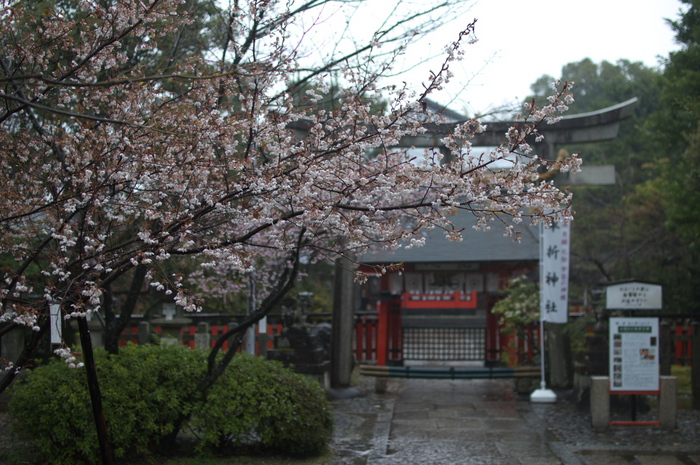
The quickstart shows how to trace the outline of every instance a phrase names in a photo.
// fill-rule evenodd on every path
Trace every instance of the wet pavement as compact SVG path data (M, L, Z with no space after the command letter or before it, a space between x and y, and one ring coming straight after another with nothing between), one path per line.
M469 464L488 465L610 465L623 464L646 465L700 465L700 411L679 410L677 429L665 432L657 426L615 426L603 434L593 431L588 413L567 400L562 399L553 404L532 404L527 396L516 394L513 380L456 380L390 379L386 394L375 394L373 379L361 378L358 388L364 395L334 401L336 414L335 465L403 465L420 464L443 465ZM646 415L655 415L653 410Z

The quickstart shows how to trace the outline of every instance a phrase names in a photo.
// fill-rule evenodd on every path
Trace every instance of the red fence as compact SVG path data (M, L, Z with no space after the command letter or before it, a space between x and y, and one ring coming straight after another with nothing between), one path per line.
M363 362L376 361L378 341L378 314L356 314L355 319L355 332L354 351L357 362Z
M372 362L376 360L378 343L378 314L374 312L364 312L355 314L355 336L353 344L357 362ZM197 325L187 325L180 328L177 340L193 349L196 345ZM233 322L229 324L209 324L210 347L214 346L219 337L224 334L230 329L235 327L237 323ZM119 345L123 346L130 342L139 344L139 327L137 323L126 328L121 335ZM283 325L275 322L267 324L267 333L269 337L267 344L267 349L274 349L274 336L282 333ZM150 330L160 337L164 335L163 328L153 324ZM223 347L224 352L229 349L229 342L224 342ZM322 320L330 315L321 315ZM256 336L259 334L256 328Z
M692 349L693 329L691 325L675 325L675 334L672 335L673 347L672 364L677 365L691 365L692 357Z
M191 325L181 327L178 339L182 344L194 349L196 345L197 326ZM129 342L139 344L138 326L128 326L120 336L120 346L124 346ZM235 326L235 324L228 325L210 325L210 347L214 346L219 337L227 332ZM268 340L268 349L273 349L274 345L273 336L281 333L282 329L282 324L267 324L267 333L270 337ZM158 336L163 336L163 327L153 325L151 330ZM223 350L227 352L229 345L227 340L223 345ZM256 336L260 334L256 325ZM258 352L256 346L256 353Z
M539 353L539 325L535 324L510 334L501 334L499 340L500 354L499 361L521 366L534 364ZM379 337L379 316L375 311L355 314L355 330L353 346L356 361L360 363L376 362L378 353L388 348L381 348L380 344L390 342ZM666 322L661 324L662 342L666 347L670 356L670 365L691 365L692 353L693 325L687 324L674 324ZM180 328L180 342L194 349L197 328L193 324ZM219 337L233 327L235 323L210 325L210 346L213 346ZM138 324L126 328L120 339L120 345L125 345L128 341L139 343ZM274 349L273 336L281 334L283 326L279 323L267 323L268 349ZM159 336L163 335L162 327L153 325L152 330ZM228 343L224 343L223 350L228 350ZM393 345L400 344L394 340Z
M500 334L500 360L514 366L533 364L540 351L539 324L535 324L519 329L510 334ZM662 350L661 355L661 364L690 366L692 361L693 333L693 325L688 323L680 324L663 321L660 325Z

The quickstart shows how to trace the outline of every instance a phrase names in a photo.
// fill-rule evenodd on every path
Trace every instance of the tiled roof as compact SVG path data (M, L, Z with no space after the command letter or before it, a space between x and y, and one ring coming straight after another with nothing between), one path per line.
M401 248L394 252L379 251L365 254L360 262L370 264L406 262L412 263L512 261L533 260L539 260L539 228L530 226L526 220L515 228L521 231L521 240L518 244L510 237L504 237L504 225L497 221L492 224L491 231L478 231L472 228L476 222L472 214L463 212L454 218L455 225L464 228L462 242L456 242L448 240L442 231L435 229L430 231L426 234L427 240L425 246L406 250Z

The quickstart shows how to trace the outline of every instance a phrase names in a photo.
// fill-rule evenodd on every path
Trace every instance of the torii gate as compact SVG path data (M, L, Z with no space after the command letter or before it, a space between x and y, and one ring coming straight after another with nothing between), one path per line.
M617 138L621 121L632 116L638 99L636 97L620 103L597 111L565 116L556 124L539 126L538 130L544 137L542 142L531 142L540 158L553 161L556 157L556 146L600 142ZM425 124L426 133L414 136L404 136L397 147L440 148L440 139L451 133L455 127L465 121L437 124ZM596 167L584 167L581 172L571 174L565 183L578 185L585 184L614 184L614 168L610 166L598 166ZM511 120L485 123L487 129L470 140L473 146L496 146L504 140L504 135L512 126L523 122Z
M551 160L555 158L556 146L568 144L591 143L615 139L618 134L621 121L631 116L638 98L633 98L619 104L596 111L563 117L557 124L540 126L539 131L544 137L543 142L532 142L533 147L541 158ZM333 316L333 331L334 337L332 354L331 379L333 386L349 386L353 366L352 341L354 304L353 306L352 274L339 269L342 278L336 280ZM437 124L425 124L427 131L420 135L403 137L397 147L439 148L441 138L451 133L460 122ZM599 166L597 167L585 167L580 173L570 173L567 179L561 179L564 183L577 185L586 184L613 184L615 180L614 166ZM489 122L485 131L475 136L471 141L473 146L495 146L503 141L503 136L510 127L521 122L515 121ZM289 126L300 140L306 136L308 129L306 122L300 121ZM388 341L390 337L386 335L379 335L379 340ZM378 353L386 353L386 348L378 348ZM385 360L378 360L378 364L387 364ZM389 329L387 324L379 326ZM553 371L558 367L552 366Z

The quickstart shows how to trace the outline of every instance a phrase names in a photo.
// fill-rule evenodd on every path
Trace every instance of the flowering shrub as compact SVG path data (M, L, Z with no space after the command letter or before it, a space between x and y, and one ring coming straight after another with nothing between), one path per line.
M216 434L225 433L226 444L243 444L255 439L264 447L287 453L310 453L322 450L332 434L332 411L321 388L275 363L244 356L235 356L232 367L214 387L208 401L194 404L185 401L194 391L198 377L204 372L206 364L205 353L175 345L128 345L116 356L109 356L103 351L96 352L106 417L115 457L119 462L154 451L173 429L175 420L182 409L190 408L207 414L197 416L191 425L204 432L200 450L221 444L214 439ZM33 371L27 380L12 389L10 413L17 421L18 430L33 438L41 458L55 465L69 465L99 463L99 449L83 370L70 368L67 364L56 361Z
M539 289L536 283L528 282L524 275L512 279L505 290L502 298L496 303L492 309L492 313L500 316L499 323L503 328L504 332L508 332L516 328L528 325L539 320Z

